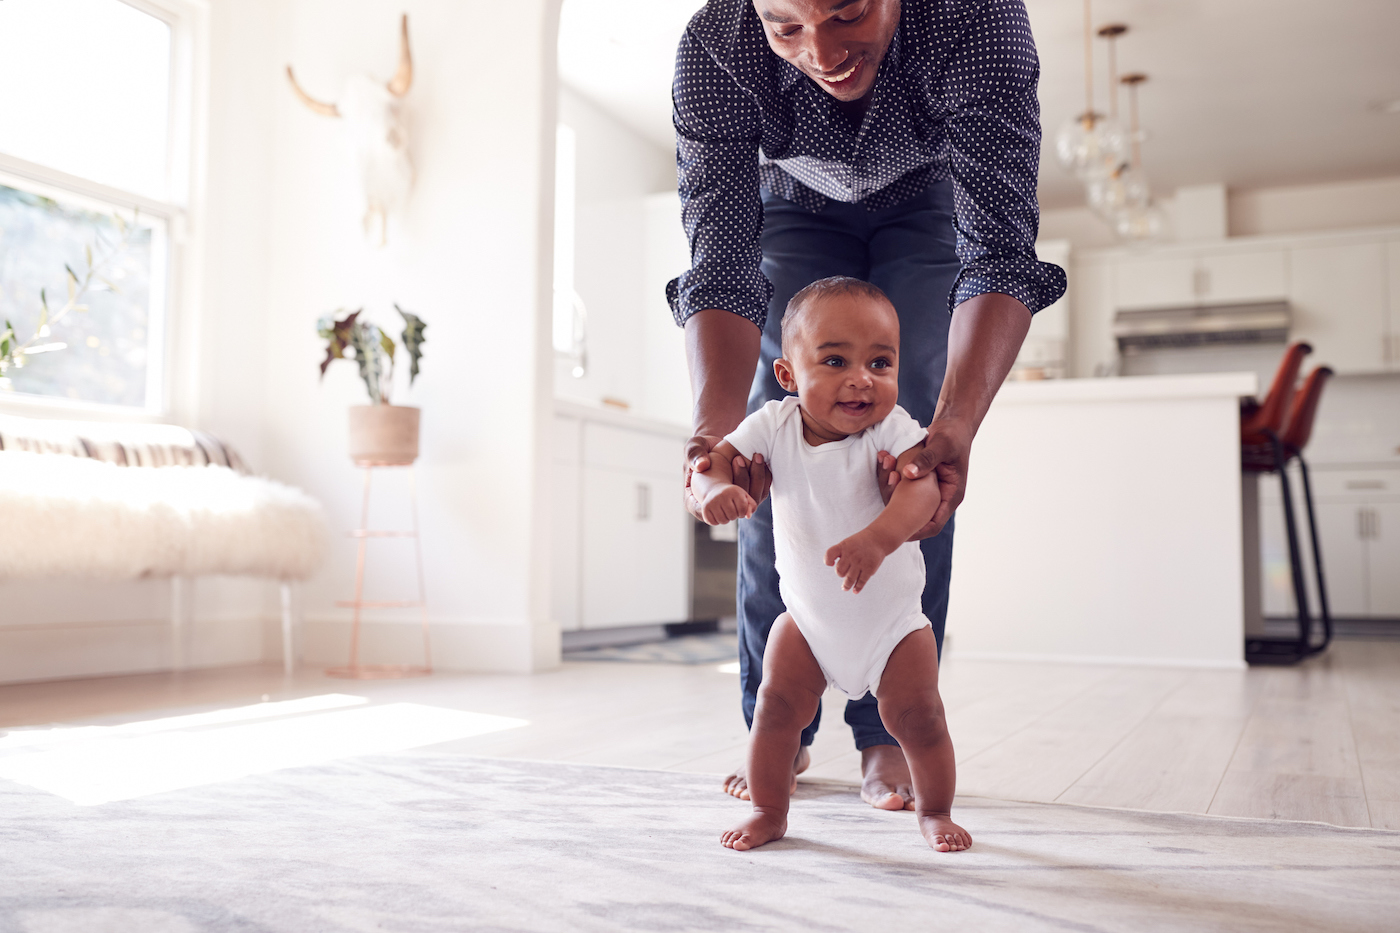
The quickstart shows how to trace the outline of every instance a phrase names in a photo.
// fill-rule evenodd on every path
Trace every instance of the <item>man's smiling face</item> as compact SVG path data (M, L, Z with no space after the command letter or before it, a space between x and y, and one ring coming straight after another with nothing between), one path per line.
M900 19L900 0L753 0L755 9L763 23L768 42L773 51L815 81L817 85L841 101L856 101L869 94Z

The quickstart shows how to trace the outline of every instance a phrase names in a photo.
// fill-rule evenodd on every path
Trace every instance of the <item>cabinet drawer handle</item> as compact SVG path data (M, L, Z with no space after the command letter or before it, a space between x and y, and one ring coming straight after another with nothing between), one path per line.
M651 508L651 497L649 484L643 483L636 483L636 514L637 520L642 521L649 520Z

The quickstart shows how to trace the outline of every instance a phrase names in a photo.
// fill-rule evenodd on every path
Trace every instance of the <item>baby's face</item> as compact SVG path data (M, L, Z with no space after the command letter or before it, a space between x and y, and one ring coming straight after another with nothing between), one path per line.
M881 421L891 413L898 400L898 366L899 322L894 309L885 302L860 295L839 294L813 300L802 312L796 333L789 337L785 358L775 362L775 372L784 388L798 393L806 427L823 440L837 440Z

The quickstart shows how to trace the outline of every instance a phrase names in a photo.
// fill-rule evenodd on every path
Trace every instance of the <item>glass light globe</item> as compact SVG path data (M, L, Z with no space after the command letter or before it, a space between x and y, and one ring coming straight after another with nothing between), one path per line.
M1119 237L1129 240L1141 241L1155 239L1161 236L1165 229L1165 217L1159 207L1147 204L1127 208L1118 213L1114 219L1115 229Z
M1058 131L1056 143L1057 154L1061 165L1086 181L1104 177L1127 161L1131 144L1128 132L1116 121L1098 113L1086 113L1064 123Z
M1089 181L1087 185L1089 206L1103 217L1111 219L1128 208L1145 207L1151 200L1150 188L1144 173L1140 170L1124 164L1108 175Z

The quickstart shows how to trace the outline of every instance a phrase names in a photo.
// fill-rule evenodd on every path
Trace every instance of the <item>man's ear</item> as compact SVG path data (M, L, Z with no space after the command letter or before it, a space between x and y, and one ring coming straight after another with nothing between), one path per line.
M781 357L773 362L775 375L781 387L786 391L796 393L798 389L793 369L789 361Z

